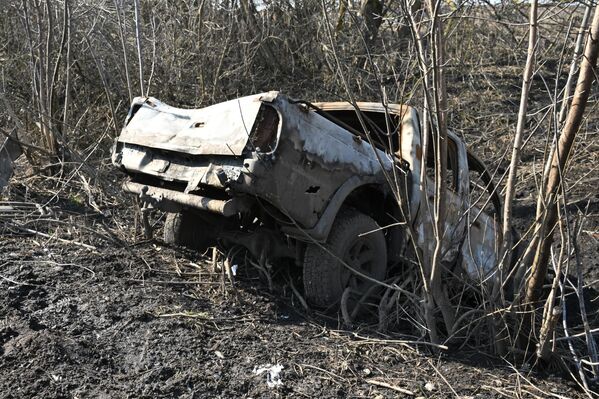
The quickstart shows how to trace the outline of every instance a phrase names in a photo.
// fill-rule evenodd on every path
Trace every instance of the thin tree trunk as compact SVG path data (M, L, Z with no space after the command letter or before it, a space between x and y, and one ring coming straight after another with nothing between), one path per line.
M344 20L345 14L347 11L347 1L345 0L340 0L339 5L338 16L335 29L336 34L340 33L343 29Z
M408 0L404 0L403 6L405 14L408 20L414 38L417 51L419 67L423 76L424 102L422 134L423 154L428 153L429 137L432 136L431 131L431 110L434 100L431 94L433 90L430 76L431 72L428 63L424 39L420 33L419 27L422 21L417 21L415 16L417 12L410 5ZM432 256L426 251L422 251L419 264L423 282L422 292L424 317L429 337L431 342L436 343L440 341L434 313L435 309L435 299L430 285L431 275ZM426 194L427 180L426 169L423 164L420 177L420 189ZM423 227L427 230L418 234L419 238L423 233L427 236L429 235L428 226L426 222ZM418 253L419 249L418 245L414 245L415 252ZM413 235L413 240L417 240L416 235ZM433 213L428 208L429 214ZM430 234L435 234L431 230ZM426 154L423 158L426 160Z
M581 54L585 43L584 42L592 10L592 5L588 4L585 9L585 11L577 37L571 64L567 81L564 87L564 92L558 118L558 128L562 128L561 127L566 118L574 78L578 69ZM533 231L533 236L524 253L519 264L519 270L515 281L520 282L524 272L523 268L531 264L540 237L539 232L545 201L544 193L541 188L537 201L535 223L535 228ZM543 178L541 187L546 187L551 167L551 161L555 153L557 145L557 138L554 138L545 159L546 161L542 176Z
M557 199L562 187L562 177L575 139L581 124L584 112L589 96L591 86L595 76L594 68L597 62L599 50L599 5L595 5L594 15L581 64L577 83L569 112L557 145L557 149L551 160L551 167L545 191L546 204L539 232L540 238L536 250L529 277L526 284L525 303L532 303L539 299L541 288L547 273L547 268L550 247L553 241L553 233L557 220Z
M500 276L495 284L494 290L494 296L498 295L499 288L502 283L502 272L507 270L510 263L513 243L512 230L512 213L515 194L515 188L517 177L517 173L523 139L523 134L526 126L529 91L535 64L535 57L537 41L537 0L532 0L530 7L529 26L529 36L527 58L526 64L524 69L519 110L515 136L513 144L512 153L505 195L502 232L503 239L502 246L500 268Z
M453 334L454 311L443 287L442 270L443 244L446 240L445 233L447 205L447 125L446 117L447 105L447 96L444 73L445 63L445 56L443 30L443 23L438 14L440 10L440 3L428 0L428 11L432 21L432 41L431 45L432 53L432 74L434 110L434 115L436 119L435 140L435 181L434 214L435 234L436 242L432 260L430 276L430 284L432 295L436 304L440 308L448 334Z
M447 241L445 235L445 231L447 208L447 157L448 153L447 138L447 121L446 117L447 107L447 94L444 71L446 62L443 23L438 14L438 8L434 13L435 34L434 39L434 53L436 59L433 70L436 96L438 103L436 107L438 127L437 140L435 196L436 204L437 242L433 259L433 267L431 275L431 287L436 301L442 312L448 335L452 335L455 316L450 301L443 287L442 278L442 250L443 242Z
M139 0L134 0L135 16L135 28L138 57L139 72L140 86L140 96L144 96L145 91L144 90L143 65L142 41L141 34L141 8Z
M379 28L382 22L383 2L379 0L361 0L360 13L364 22L364 27L363 36L368 47L371 44L377 36Z
M523 73L520 103L508 177L504 202L502 233L502 240L499 261L499 272L496 277L491 291L491 304L496 315L493 320L493 326L496 337L495 348L498 355L505 355L507 349L508 331L503 327L502 313L497 311L504 307L501 292L511 261L513 249L512 214L516 183L524 132L526 125L529 93L535 64L535 57L537 41L537 0L531 0L529 16L529 37L526 63Z
M576 40L574 51L566 84L565 84L563 97L559 115L559 122L562 123L566 120L567 111L572 89L572 85L581 54L584 44L584 40L591 14L592 8L591 4L585 5L585 10Z
M67 45L67 40L71 40L68 35L69 13L69 0L64 0L62 33L59 48L58 55L57 55L49 87L49 115L52 120L58 120L58 117L54 118L55 111L55 107L57 108L58 104L57 104L55 88L58 77L63 54ZM66 130L61 125L60 130L61 135L64 136Z
M125 70L125 75L127 87L129 98L129 103L131 103L133 99L129 69L129 65L125 40L125 26L123 26L124 22L121 17L122 10L118 0L114 0L119 28L118 30L122 49L123 51L123 63Z
M70 78L71 56L71 38L72 22L71 11L70 7L69 0L65 0L65 12L68 14L66 22L67 34L66 47L66 55L65 78L65 96L63 110L62 127L63 125L63 149L65 145L68 138L68 109L70 105Z

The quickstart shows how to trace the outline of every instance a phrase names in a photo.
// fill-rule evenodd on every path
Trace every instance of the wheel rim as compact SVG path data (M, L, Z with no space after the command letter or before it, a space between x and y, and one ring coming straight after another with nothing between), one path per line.
M376 254L370 241L364 237L358 237L349 247L343 259L343 261L353 269L367 276L372 276L374 267L374 263ZM339 265L342 269L341 275L341 283L344 288L349 286L358 293L363 293L364 289L370 285L370 281L358 275L344 265Z

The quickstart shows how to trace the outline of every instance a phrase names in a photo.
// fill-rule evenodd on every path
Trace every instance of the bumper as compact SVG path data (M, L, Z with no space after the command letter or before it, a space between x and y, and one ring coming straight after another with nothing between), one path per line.
M144 202L150 206L168 211L176 211L185 208L192 208L223 215L224 216L232 216L247 209L247 202L240 198L234 198L227 200L219 200L193 194L187 194L174 190L155 187L133 182L126 182L122 185L124 191L138 196Z

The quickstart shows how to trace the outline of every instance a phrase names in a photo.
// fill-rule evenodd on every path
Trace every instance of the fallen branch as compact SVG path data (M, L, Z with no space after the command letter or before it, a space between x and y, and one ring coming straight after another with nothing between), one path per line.
M364 380L370 384L390 389L397 392L412 396L415 396L415 393L409 390L393 385L381 381L373 380L375 379Z
M53 239L66 244L70 244L82 247L93 251L97 251L96 247L91 245L72 240L69 240L57 237L31 229L20 226L13 223L8 223L18 229L24 232L32 234L49 239Z

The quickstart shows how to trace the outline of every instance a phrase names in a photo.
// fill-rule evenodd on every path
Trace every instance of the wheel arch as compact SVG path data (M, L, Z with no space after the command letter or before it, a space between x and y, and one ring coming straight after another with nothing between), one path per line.
M326 242L334 222L339 212L343 206L351 207L371 217L381 226L389 223L392 219L391 215L393 214L391 207L394 202L386 189L374 178L366 178L353 176L340 186L332 197L315 226L310 229L284 228L283 231L287 234L303 241L311 241Z
M379 226L383 226L391 223L393 212L392 208L394 204L393 197L379 185L368 183L357 187L347 195L342 205L353 208L369 216L376 221Z

